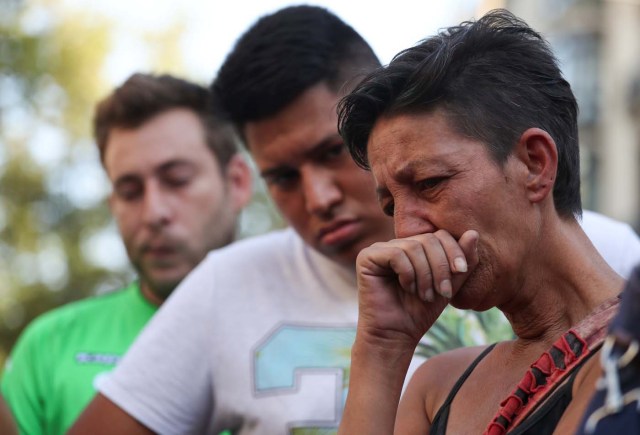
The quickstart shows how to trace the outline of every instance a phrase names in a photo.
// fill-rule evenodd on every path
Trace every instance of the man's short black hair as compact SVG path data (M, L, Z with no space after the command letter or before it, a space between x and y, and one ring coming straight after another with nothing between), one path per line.
M568 82L564 79L547 42L524 22L505 10L493 10L477 21L469 21L446 29L395 56L389 65L372 73L349 95L340 103L339 130L357 163L368 168L367 147L370 132L380 117L400 114L425 113L442 108L458 133L484 142L498 163L503 163L524 131L533 127L541 128L552 136L558 148L558 170L553 193L556 209L561 216L581 215L579 155L577 119L577 104Z
M227 113L231 120L241 132L245 123L264 119L277 113L312 86L324 82L337 93L351 81L358 81L380 64L372 49L355 30L326 9L313 6L294 6L285 8L261 18L241 36L226 59L212 85L216 101Z

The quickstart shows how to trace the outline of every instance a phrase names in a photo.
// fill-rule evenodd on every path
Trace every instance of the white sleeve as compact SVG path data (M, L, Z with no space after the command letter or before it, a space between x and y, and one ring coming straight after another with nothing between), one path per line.
M211 348L207 332L211 330L208 323L212 317L213 275L202 263L182 282L147 325L112 374L103 380L98 386L99 391L133 417L157 433L170 434L204 433L213 412L212 384L209 352Z
M615 271L626 279L628 279L634 266L640 264L640 239L631 226L626 223L616 220L594 212L585 210L583 213L582 228L589 237L596 248L607 262Z

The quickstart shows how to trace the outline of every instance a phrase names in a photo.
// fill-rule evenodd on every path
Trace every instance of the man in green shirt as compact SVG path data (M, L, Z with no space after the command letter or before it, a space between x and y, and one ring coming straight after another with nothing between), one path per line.
M120 291L69 304L40 316L27 327L13 349L2 378L1 389L22 434L62 434L69 428L96 392L95 386L118 362L147 322L180 281L213 249L226 245L234 239L238 214L251 196L251 177L249 168L237 151L233 130L213 113L209 103L209 92L206 88L174 77L135 74L96 107L94 131L102 163L113 187L109 203L131 261L138 274L138 280Z

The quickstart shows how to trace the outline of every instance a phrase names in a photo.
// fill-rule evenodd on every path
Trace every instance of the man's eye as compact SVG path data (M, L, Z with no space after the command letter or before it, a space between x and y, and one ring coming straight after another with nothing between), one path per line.
M384 214L388 216L393 217L394 213L394 204L391 200L387 203L382 205L382 209Z
M115 192L116 196L123 200L128 201L132 201L138 198L143 194L144 188L141 183L124 183L116 186Z
M168 185L172 187L180 187L185 185L189 183L191 179L191 177L187 176L167 176L169 177L164 177L164 182Z
M288 190L294 187L298 180L298 174L293 171L289 172L285 172L277 174L273 174L265 177L265 181L268 186L272 187L276 187L282 190Z
M185 185L189 183L192 179L194 175L194 172L192 168L184 167L176 167L169 170L162 174L161 177L162 181L167 185L173 187L180 187Z
M343 153L345 149L344 144L340 143L329 147L325 149L321 156L322 159L327 160L331 160L341 156Z

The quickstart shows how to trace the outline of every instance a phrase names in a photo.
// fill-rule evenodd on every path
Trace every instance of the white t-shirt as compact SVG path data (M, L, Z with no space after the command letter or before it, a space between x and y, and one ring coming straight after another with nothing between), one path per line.
M613 219L595 212L584 210L581 226L596 248L612 268L619 274L626 279L628 279L634 266L640 264L640 239L630 225Z
M284 230L239 242L210 254L183 282L153 318L111 376L98 387L103 394L145 425L160 434L217 433L224 428L234 428L241 434L290 434L294 428L315 430L328 429L327 434L336 432L347 392L351 347L354 341L357 316L357 292L354 272L333 262L311 249L291 230ZM424 360L417 358L410 371Z

